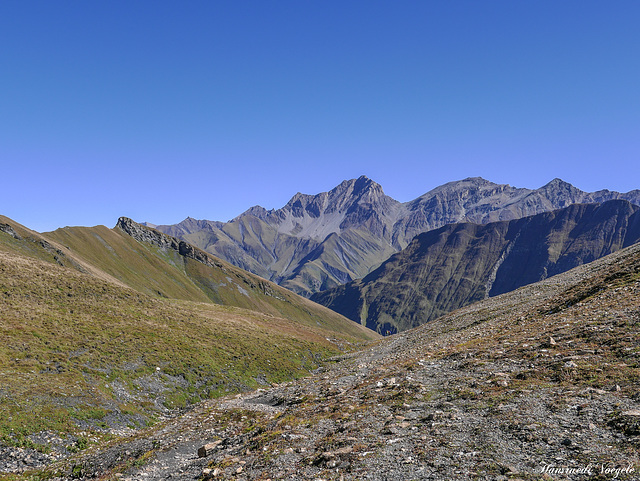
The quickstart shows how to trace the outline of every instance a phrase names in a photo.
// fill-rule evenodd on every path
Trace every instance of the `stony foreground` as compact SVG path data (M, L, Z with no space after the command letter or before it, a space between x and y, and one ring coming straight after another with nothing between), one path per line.
M381 341L362 352L336 360L310 378L235 397L205 402L178 418L100 450L90 449L58 470L58 478L141 479L368 479L377 480L434 479L511 480L550 479L569 480L640 479L640 397L638 336L640 328L640 247L633 247L597 262L514 292L467 307L417 329Z

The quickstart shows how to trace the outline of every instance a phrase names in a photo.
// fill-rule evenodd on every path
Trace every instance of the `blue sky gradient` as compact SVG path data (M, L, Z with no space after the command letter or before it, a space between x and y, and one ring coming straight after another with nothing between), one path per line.
M188 216L226 221L255 204L277 209L298 191L313 194L330 189L343 180L365 175L380 183L388 195L406 202L445 182L472 176L536 189L557 176L588 192L604 188L626 192L640 187L640 1L342 1L167 1L107 2L3 0L0 4L0 160L3 181L0 190L1 213L40 232L67 225L114 225L120 215L157 223L176 223Z

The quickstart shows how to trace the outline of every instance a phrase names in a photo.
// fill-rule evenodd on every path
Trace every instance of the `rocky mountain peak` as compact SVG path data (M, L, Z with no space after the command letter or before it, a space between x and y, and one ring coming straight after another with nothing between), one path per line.
M366 192L383 194L383 191L381 185L373 181L367 177L363 175L353 181L353 191L354 195L359 195Z
M573 185L558 178L554 178L554 179L531 194L544 199L544 202L550 202L554 208L562 208L574 203L580 203L587 202L590 200L585 192L573 186Z
M468 177L460 181L454 182L452 183L468 183L478 185L485 185L490 184L494 185L496 184L492 182L487 180L482 177L478 176L474 176L476 177Z
M273 210L268 210L261 206L257 205L250 208L244 212L241 216L246 215L251 215L261 219L265 219L269 214L273 212ZM239 216L234 219L234 220L238 218Z
M470 177L462 180L449 182L439 186L427 192L421 196L407 203L407 205L410 211L418 209L422 209L425 205L433 205L434 202L439 203L443 202L450 203L458 203L463 202L470 197L476 196L479 192L486 196L488 192L492 192L496 190L501 190L505 187L491 182L479 177Z
M543 188L551 186L569 186L573 187L571 184L557 177L556 177L543 186Z
M297 192L283 208L275 211L268 211L267 214L274 214L281 222L289 215L299 219L306 217L316 219L324 215L345 214L359 204L371 204L375 206L379 204L386 204L390 202L398 203L385 195L381 186L364 175L356 179L345 180L330 191L312 195ZM249 213L256 214L247 210L243 215ZM267 215L257 216L264 219Z
M582 192L581 190L575 187L571 184L559 178L555 178L540 188L539 190L544 191L557 191L578 192Z
M393 199L386 196L383 191L381 185L364 176L362 176L357 179L352 179L347 181L343 181L340 185L333 189L328 194L328 201L327 212L345 212L353 208L355 205L363 203L377 205Z

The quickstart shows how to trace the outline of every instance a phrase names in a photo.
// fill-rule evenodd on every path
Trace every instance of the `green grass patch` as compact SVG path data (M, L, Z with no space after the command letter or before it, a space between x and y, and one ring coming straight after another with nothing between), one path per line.
M170 408L182 408L203 399L260 388L259 379L276 384L306 375L325 358L342 352L338 346L327 339L339 337L337 333L317 326L315 313L310 308L304 322L297 323L282 317L234 307L177 300L160 300L69 269L0 251L0 293L8 292L0 306L0 336L4 341L0 346L0 437L4 443L19 444L31 433L49 430L76 434L80 426L106 429L111 419L119 417L122 425L138 426L152 423L159 402ZM281 309L293 317L297 308L291 302L277 301L289 307ZM343 344L358 342L353 337L342 336Z

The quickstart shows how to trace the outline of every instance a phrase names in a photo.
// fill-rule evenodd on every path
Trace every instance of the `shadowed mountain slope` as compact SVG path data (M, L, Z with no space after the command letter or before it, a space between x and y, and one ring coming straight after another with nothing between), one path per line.
M593 193L586 193L559 179L555 179L539 189L534 190L496 184L477 177L445 184L410 202L401 203L385 195L380 185L363 176L343 183L330 191L315 195L297 194L282 208L270 211L256 205L228 223L190 219L171 226L156 226L159 230L180 238L235 265L264 277L305 296L363 277L394 253L407 246L414 236L450 223L462 222L485 223L502 220L510 220L562 208L575 203L598 203L614 199L624 199L640 206L640 190L623 194L604 190Z
M457 308L552 276L597 259L640 240L640 208L625 201L617 200L598 204L574 204L564 209L514 220L483 224L452 224L418 235L406 249L394 255L377 269L362 279L313 295L312 299L348 317L382 333L402 331L430 321Z

